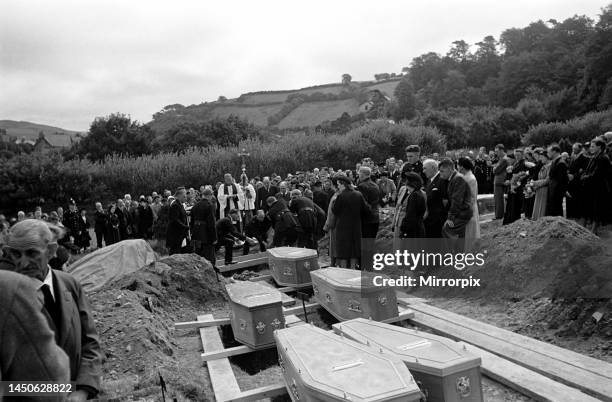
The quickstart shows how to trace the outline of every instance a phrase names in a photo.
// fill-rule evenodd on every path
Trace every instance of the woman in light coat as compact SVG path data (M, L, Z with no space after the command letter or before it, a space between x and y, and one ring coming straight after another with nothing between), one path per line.
M529 185L535 193L535 198L532 216L532 220L536 220L546 215L546 210L548 190L548 176L551 164L551 162L546 151L540 149L535 152L539 156L542 166L538 174L537 180L531 181Z
M473 213L472 217L466 226L465 235L465 251L472 251L476 249L480 237L480 230L479 213L477 200L478 192L478 185L476 177L473 173L474 163L469 157L461 157L458 161L458 169L469 186L472 199L472 207Z

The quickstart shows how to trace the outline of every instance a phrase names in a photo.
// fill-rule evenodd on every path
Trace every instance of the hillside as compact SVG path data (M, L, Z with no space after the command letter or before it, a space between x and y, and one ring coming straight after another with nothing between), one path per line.
M71 138L74 140L78 133L78 132L56 127L45 125L24 121L0 120L0 129L6 130L6 135L9 137L15 137L17 140L23 138L27 140L35 141L38 139L40 131L44 133L45 137L53 146L62 147L68 147L71 143Z
M188 106L176 105L167 106L162 112L155 114L153 120L147 124L157 132L164 132L174 125L184 122L203 122L217 117L225 118L232 114L247 120L257 126L284 129L314 127L325 121L332 121L347 113L351 116L361 113L360 106L368 99L370 91L377 90L390 99L394 97L393 92L402 77L398 77L383 81L352 82L350 85L330 84L308 87L295 90L267 91L255 92L243 94L237 98ZM270 126L268 120L272 117L276 117L276 123Z

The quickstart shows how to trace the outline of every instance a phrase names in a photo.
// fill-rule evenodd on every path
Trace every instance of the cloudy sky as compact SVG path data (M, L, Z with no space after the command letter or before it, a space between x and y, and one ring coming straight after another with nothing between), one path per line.
M342 73L350 73L354 80L370 80L376 72L399 72L412 58L429 51L446 52L453 40L463 39L474 44L490 33L497 38L504 29L524 26L539 19L564 19L580 13L595 18L607 0L455 0L451 1L273 0L174 1L80 0L0 0L0 119L25 120L85 132L94 118L116 112L125 113L142 122L150 121L152 114L169 104L180 103L186 105L215 100L220 95L232 98L249 91L297 88L339 81Z

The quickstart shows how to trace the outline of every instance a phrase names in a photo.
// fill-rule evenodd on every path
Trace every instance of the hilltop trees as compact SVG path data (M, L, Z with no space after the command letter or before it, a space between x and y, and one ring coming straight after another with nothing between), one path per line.
M95 161L104 159L107 155L115 153L133 156L137 156L149 153L151 150L150 145L155 135L148 126L142 125L136 121L132 121L130 117L124 114L118 113L105 117L98 117L92 123L89 130L89 134L75 144L73 150L75 155Z
M342 75L342 81L341 81L343 85L348 85L350 84L352 80L352 76L350 74L346 73Z

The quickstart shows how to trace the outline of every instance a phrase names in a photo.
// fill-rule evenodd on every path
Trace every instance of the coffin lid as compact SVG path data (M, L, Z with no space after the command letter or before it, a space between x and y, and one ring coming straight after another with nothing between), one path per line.
M317 251L312 249L291 247L275 247L267 250L270 255L275 258L290 260L295 260L307 258L318 257Z
M363 292L380 291L384 287L375 286L372 284L374 276L381 276L387 278L383 275L375 275L371 273L352 269L333 267L329 267L327 268L322 268L311 272L311 277L315 276L337 288L352 290L360 290Z
M302 325L275 331L277 346L301 375L301 379L306 387L328 396L340 399L354 400L387 400L391 398L403 397L407 400L420 400L420 391L412 376L404 364L392 355L375 351L356 342L341 338L330 331L326 331L311 325Z
M264 307L276 304L281 305L281 295L278 290L256 282L244 281L238 281L225 285L231 302L241 305L250 309Z
M337 333L364 344L368 342L371 347L377 350L382 347L386 351L395 355L406 363L409 369L443 377L452 374L480 366L481 362L480 357L475 356L466 351L456 342L447 338L419 331L378 322L361 318L357 318L333 325L333 329Z

